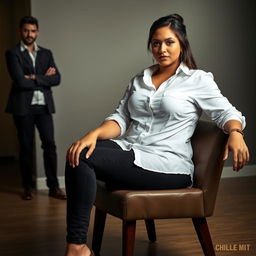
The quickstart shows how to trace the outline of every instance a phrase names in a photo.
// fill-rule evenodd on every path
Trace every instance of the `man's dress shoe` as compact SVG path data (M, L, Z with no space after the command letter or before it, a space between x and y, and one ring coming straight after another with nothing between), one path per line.
M32 197L32 193L30 189L24 189L24 193L22 195L22 199L25 200L31 200L33 196Z
M58 199L65 200L67 198L65 193L59 188L50 188L49 191L49 197L52 197Z

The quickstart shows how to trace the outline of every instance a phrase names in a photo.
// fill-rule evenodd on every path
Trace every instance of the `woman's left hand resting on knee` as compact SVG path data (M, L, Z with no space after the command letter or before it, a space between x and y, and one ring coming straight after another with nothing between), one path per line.
M229 137L225 148L224 159L222 160L227 160L229 151L231 151L233 155L233 170L235 171L239 171L249 160L249 151L247 146L243 138L243 137L242 133L237 132L236 130L242 131L241 123L235 120L231 120L226 123L224 127L225 131L229 134Z
M97 141L98 140L102 140L111 139L119 136L121 132L121 129L117 122L110 120L111 121L106 121L102 123L102 125L86 134L85 136L78 140L73 143L72 144L69 148L67 152L66 159L73 168L79 165L79 157L81 152L84 148L88 148L88 150L86 154L86 158L89 158L93 152L95 148Z

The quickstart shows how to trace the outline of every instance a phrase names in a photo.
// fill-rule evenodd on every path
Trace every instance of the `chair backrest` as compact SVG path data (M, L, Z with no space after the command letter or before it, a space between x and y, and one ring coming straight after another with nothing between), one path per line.
M205 216L209 216L212 215L214 208L220 179L224 163L223 159L224 151L228 136L212 122L202 121L200 120L195 130L195 132L192 138L193 156L193 161L195 166L194 179L194 183L193 187L196 187L202 189L204 194L204 198Z

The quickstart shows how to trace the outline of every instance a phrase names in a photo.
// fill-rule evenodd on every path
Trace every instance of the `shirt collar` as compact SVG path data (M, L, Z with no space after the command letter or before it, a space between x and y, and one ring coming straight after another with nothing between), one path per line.
M185 63L181 62L183 63L180 63L180 64L175 73L175 74L179 74L181 72L185 73L186 75L190 75L190 70ZM145 69L144 74L148 76L152 76L152 75L157 69L158 68L158 64L154 64L156 65L153 65Z
M190 71L186 64L182 62L177 69L175 74L179 74L177 73L182 72L186 74L186 75L190 75Z
M151 86L152 86L152 75L158 68L158 64L155 64L145 69L143 73L143 79L145 84ZM181 62L175 73L175 75L177 75L182 72L186 75L190 76L191 74L190 70L185 63Z
M28 50L28 48L23 42L22 40L20 43L20 49L22 52L26 50ZM40 49L37 44L38 43L34 42L34 51L36 52L40 50Z

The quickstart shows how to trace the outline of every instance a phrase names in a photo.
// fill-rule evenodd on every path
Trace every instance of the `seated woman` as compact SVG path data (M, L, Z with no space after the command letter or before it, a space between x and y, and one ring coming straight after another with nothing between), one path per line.
M95 198L97 186L96 178L115 188L124 189L172 189L183 188L192 186L193 171L192 152L190 140L203 110L225 132L230 135L226 147L224 159L227 159L229 151L232 151L233 159L233 169L237 171L243 167L249 159L249 152L243 138L243 129L245 125L245 118L229 102L221 93L213 79L213 75L198 69L194 60L187 37L183 18L177 14L161 17L153 23L150 29L148 41L148 47L157 63L138 74L131 81L115 112L111 115L97 128L91 131L70 146L67 153L66 176L67 204L67 243L66 256L88 256L94 253L86 246L90 214Z

